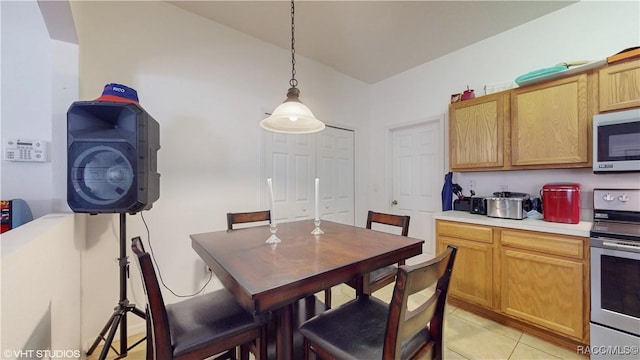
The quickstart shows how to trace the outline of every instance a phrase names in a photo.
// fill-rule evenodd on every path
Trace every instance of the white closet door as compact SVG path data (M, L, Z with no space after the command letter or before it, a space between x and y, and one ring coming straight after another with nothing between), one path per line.
M320 180L320 190L321 204L320 211L323 219L350 225L354 225L354 207L355 201L354 190L354 131L328 127L318 134L317 147L318 151L317 162L317 176Z
M266 190L266 178L272 177L275 208L272 215L278 222L291 221L313 217L314 186L313 181L315 175L316 161L316 138L312 135L294 135L275 133L269 133L265 131L266 137L266 150L264 154L265 161L263 183ZM264 203L268 205L268 192L265 190L266 199Z
M355 192L354 187L354 131L328 127L320 133L304 135L281 134L264 131L263 176L262 182L264 191L263 204L269 205L266 178L272 177L273 181L275 208L273 215L277 221L293 221L303 219L312 219L314 215L315 185L314 181L317 176L320 180L320 211L322 219L354 225Z

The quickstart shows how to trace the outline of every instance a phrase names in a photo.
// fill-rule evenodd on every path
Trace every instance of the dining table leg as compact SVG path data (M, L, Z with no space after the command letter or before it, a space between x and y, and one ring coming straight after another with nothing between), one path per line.
M277 310L276 342L276 358L279 360L293 360L293 304L291 303Z

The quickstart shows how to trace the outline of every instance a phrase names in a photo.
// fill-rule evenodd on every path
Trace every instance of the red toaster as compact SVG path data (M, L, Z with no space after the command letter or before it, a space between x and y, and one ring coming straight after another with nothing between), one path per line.
M542 190L543 212L543 217L544 221L552 222L576 224L580 222L580 185L573 183L554 183L544 185Z

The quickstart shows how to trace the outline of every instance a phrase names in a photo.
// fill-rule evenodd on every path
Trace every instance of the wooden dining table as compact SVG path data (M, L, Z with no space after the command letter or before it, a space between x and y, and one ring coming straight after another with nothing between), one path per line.
M277 331L276 359L293 359L293 302L330 287L358 278L357 295L367 291L363 284L368 281L367 274L376 269L421 254L423 240L322 220L320 227L325 233L321 235L311 235L314 225L312 219L277 224L277 235L282 241L274 246L264 243L271 234L268 225L190 235L193 249L213 271L221 282L246 310L257 316L263 316L272 312L279 317Z

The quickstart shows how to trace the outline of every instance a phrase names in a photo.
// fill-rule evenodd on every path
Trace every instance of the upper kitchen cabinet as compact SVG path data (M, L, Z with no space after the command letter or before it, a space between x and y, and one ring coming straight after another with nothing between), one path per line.
M585 167L591 166L589 152L590 130L590 119L588 111L587 74L582 74L515 89L511 91L511 165L515 168L552 168Z
M508 130L508 119L509 109L508 92L503 92L451 104L449 110L450 166L452 171L479 171L497 169L504 167L505 151L505 134Z
M599 72L599 108L600 112L636 107L640 107L640 60L636 59L634 60L612 65L602 68Z

